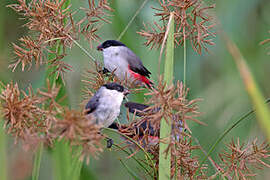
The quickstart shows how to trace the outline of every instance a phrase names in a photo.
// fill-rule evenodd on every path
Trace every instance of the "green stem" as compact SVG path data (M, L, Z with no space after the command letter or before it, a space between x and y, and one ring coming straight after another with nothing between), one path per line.
M69 37L75 44L76 45L91 59L95 62L96 62L96 59L84 48L75 40L70 36Z
M43 143L40 143L37 151L35 154L34 163L34 165L32 173L32 180L37 180L39 179L39 175L41 163L43 148Z
M183 78L183 82L185 86L186 84L186 73L187 65L187 61L186 52L187 54L186 45L185 31L185 27L183 31L184 35L184 48L183 46L184 50L184 65Z
M161 180L166 179L170 179L171 175L170 176L171 168L171 153L170 149L166 154L165 152L167 149L170 142L171 134L171 124L170 119L168 123L164 118L161 119L160 128L160 140L159 151L159 179ZM169 22L167 27L168 35L167 43L166 48L165 67L164 68L164 80L167 84L167 85L171 84L173 80L174 60L174 16L171 12ZM166 142L163 141L166 140Z
M211 147L207 154L202 161L200 167L197 169L201 169L200 168L206 160L214 150L217 146L229 132L241 122L255 112L255 110L251 110L245 114L239 119L229 128L219 137ZM270 101L270 99L268 99L267 98L266 103L269 103Z

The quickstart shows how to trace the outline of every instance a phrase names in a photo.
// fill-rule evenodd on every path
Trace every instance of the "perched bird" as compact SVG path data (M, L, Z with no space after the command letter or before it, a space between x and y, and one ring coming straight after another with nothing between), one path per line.
M117 83L108 83L100 87L100 88L89 101L86 105L85 110L86 108L86 117L97 124L102 126L103 127L107 127L111 125L119 115L120 111L120 107L124 98L128 93L129 95L129 91L121 85Z
M142 62L139 57L124 44L121 42L114 40L107 40L97 47L97 51L98 50L103 52L104 62L104 71L114 72L114 73L120 80L124 80L126 77L131 80L136 82L138 84L145 84L149 87L151 87L152 82L147 78L150 78L150 71L144 67Z

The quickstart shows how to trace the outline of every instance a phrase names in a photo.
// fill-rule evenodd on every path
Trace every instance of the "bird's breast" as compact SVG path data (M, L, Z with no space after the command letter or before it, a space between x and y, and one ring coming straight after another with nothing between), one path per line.
M113 123L115 119L119 116L120 112L120 107L123 100L123 96L122 94L115 91L116 92L109 91L111 92L104 91L104 93L101 97L99 101L99 105L95 112L95 115L99 124L105 127L107 127Z
M119 49L117 48L110 47L107 51L106 48L103 52L104 58L104 64L105 68L109 70L110 72L114 72L114 73L119 79L124 80L127 75L129 75L128 68L128 63L124 56L123 57Z

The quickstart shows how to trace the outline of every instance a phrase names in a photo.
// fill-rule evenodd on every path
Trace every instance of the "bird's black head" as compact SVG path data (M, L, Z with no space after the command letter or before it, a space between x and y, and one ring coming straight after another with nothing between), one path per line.
M124 93L124 95L130 94L129 93L129 91L121 85L117 83L109 83L102 85L108 89L112 90L116 90L116 91Z
M108 40L104 42L96 48L98 49L96 50L102 51L102 50L112 46L126 46L126 45L119 41L113 40Z

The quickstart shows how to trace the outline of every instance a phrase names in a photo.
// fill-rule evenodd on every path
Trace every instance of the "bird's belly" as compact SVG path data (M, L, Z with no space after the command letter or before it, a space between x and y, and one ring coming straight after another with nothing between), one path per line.
M104 106L104 108L102 107L99 108L98 112L96 112L96 116L98 124L104 127L107 127L111 125L118 116L120 113L120 108L116 108L114 107L108 108L108 106Z

